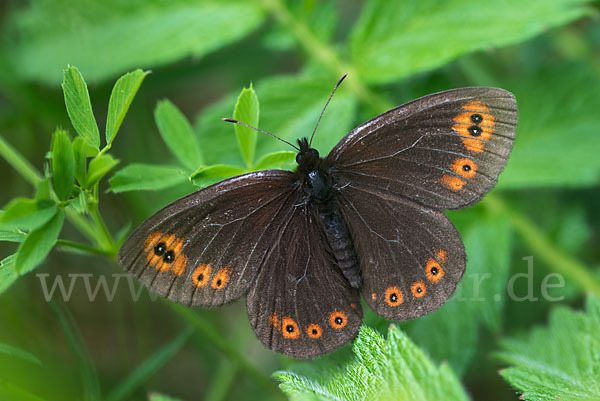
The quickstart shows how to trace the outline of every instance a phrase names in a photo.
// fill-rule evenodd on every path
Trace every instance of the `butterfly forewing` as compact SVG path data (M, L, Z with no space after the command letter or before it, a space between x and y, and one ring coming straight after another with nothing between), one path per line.
M362 319L359 291L352 288L341 272L322 233L319 220L313 204L296 204L265 261L247 298L247 307L250 322L257 336L267 347L292 357L303 358L315 356L330 352L354 338L358 332Z
M338 185L342 187L350 182L354 185L409 199L436 209L453 209L463 207L477 201L494 186L512 148L516 128L517 114L515 98L511 93L501 89L484 87L457 89L426 96L389 111L359 126L339 142L329 155L328 160Z
M442 212L430 210L409 200L391 196L384 196L351 184L341 189L340 204L343 215L353 234L353 244L360 263L363 279L361 290L368 305L380 315L391 320L403 320L421 316L441 306L453 293L465 270L465 251L458 233L451 222Z
M252 173L226 180L196 192L170 204L140 225L127 240L119 252L119 261L123 267L139 278L141 282L154 291L163 296L186 305L209 307L218 306L238 298L246 293L269 250L277 240L278 232L291 211L291 197L298 193L294 189L292 172L272 170Z

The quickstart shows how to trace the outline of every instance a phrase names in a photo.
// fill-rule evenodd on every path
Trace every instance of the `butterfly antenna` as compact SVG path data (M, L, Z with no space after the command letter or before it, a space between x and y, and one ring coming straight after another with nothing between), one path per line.
M240 121L228 118L222 118L222 120L228 122L242 125L259 132L264 133L271 136L280 141L289 145L298 151L301 151L298 147L287 141L282 139L275 135L263 130L259 129L258 129Z
M312 140L315 134L324 112L332 98L335 92L345 78L346 78L347 74L344 74L338 81L335 86L321 113L310 139L309 143L309 147L312 143Z

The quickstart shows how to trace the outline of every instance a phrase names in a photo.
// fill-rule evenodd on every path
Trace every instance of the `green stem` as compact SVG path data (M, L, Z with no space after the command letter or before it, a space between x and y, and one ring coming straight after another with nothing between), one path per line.
M100 242L102 243L102 247L111 254L116 254L116 245L112 237L99 212L98 208L95 206L90 209L90 214L98 230L102 237Z
M99 255L103 256L112 257L112 253L106 251L102 249L96 248L88 245L73 241L59 239L56 243L57 246L60 246L74 249L88 253Z
M29 162L0 135L0 155L25 179L34 186L37 186L43 179L41 175Z
M535 255L541 259L555 271L569 278L581 288L589 291L600 297L600 283L585 265L569 255L563 252L547 238L544 234L533 222L510 207L501 198L491 195L487 195L484 201L485 206L491 210L501 212L509 218L511 224L535 253Z
M334 49L328 44L324 43L312 33L308 26L301 21L297 20L281 0L263 0L263 5L279 22L284 27L292 33L306 52L327 66L337 75L348 74L347 85L361 100L377 111L380 112L391 109L394 105L372 91L360 79L359 74L355 67L351 64L342 60Z

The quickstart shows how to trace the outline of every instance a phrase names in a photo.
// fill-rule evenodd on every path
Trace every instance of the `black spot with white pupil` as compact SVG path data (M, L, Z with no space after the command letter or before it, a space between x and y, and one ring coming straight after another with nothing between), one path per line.
M390 301L393 303L397 302L398 298L398 297L396 293L392 293L390 296Z
M154 248L154 253L159 256L163 255L167 248L164 242L159 242Z
M463 171L468 172L471 170L471 166L467 164L466 164L462 166L463 170Z
M421 293L423 291L421 287L417 287L416 290L417 293Z
M312 329L312 334L315 335L319 332L315 329Z
M472 114L471 117L471 121L475 124L480 124L482 122L483 118L480 114Z
M292 325L288 325L286 326L286 330L288 333L292 333L294 330L294 326Z
M343 323L343 319L340 317L336 317L334 320L335 324L337 325L341 325Z
M433 275L437 275L438 274L438 270L437 267L433 267L430 269L430 273Z
M197 278L198 281L202 281L204 277L203 274L199 274Z
M476 125L474 125L470 127L469 126L468 130L471 135L475 137L477 137L481 135L482 131L482 129Z
M175 257L174 253L173 251L169 251L165 253L163 257L164 262L168 263L172 263L174 261Z

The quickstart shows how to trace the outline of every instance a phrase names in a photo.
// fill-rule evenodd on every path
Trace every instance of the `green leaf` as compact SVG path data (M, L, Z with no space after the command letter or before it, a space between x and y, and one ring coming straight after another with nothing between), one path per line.
M362 79L374 84L381 84L394 81L424 71L440 67L464 54L475 51L510 45L524 41L553 27L563 25L592 12L589 0L535 0L524 2L517 0L493 1L483 4L477 0L455 0L451 1L423 0L415 2L404 2L381 0L368 0L351 34L350 50L352 60Z
M54 202L48 199L40 200L36 200L24 198L17 198L12 201L4 208L4 212L0 217L0 226L5 229L19 229L29 231L37 228L43 225L53 217L54 217L58 210Z
M65 130L57 129L54 134L52 145L52 162L53 182L56 194L60 200L66 200L70 198L74 184L75 158L72 144Z
M288 151L279 151L277 152L273 152L265 155L253 166L253 170L262 170L275 167L278 167L282 164L294 160L296 156L296 152Z
M64 213L61 209L53 218L44 225L30 232L25 240L19 246L15 263L15 267L17 272L22 275L32 270L44 260L55 244L62 227L64 219Z
M159 166L155 165L137 164L131 164L120 170L109 179L110 191L117 193L129 191L150 190L158 190L168 188L183 183L188 179L179 167Z
M0 230L0 241L15 242L21 242L25 239L26 235L27 234L18 231Z
M24 360L41 366L42 364L38 358L32 354L28 352L13 346L4 343L0 343L0 353L15 357L20 358Z
M16 281L19 276L15 269L16 254L6 256L0 263L0 295L5 291Z
M100 144L99 130L93 112L86 83L77 68L71 66L64 70L64 77L62 85L67 111L72 124L78 134L87 140L88 144L95 148L99 148Z
M234 119L256 128L258 128L259 122L259 113L260 109L257 95L251 83L249 88L244 88L238 97L234 110L233 117ZM238 124L234 124L238 144L242 157L249 169L252 166L255 154L257 137L257 132L245 126Z
M177 107L168 100L162 100L157 106L154 113L156 123L163 140L170 150L185 167L192 171L198 168L203 162L202 155L194 131L186 117L181 113Z
M105 175L114 167L120 162L116 159L115 159L109 154L102 154L91 160L89 167L88 176L87 180L86 187L90 188L98 182Z
M134 391L147 381L176 354L185 344L191 336L194 330L189 328L182 333L170 342L166 344L144 361L119 384L108 393L104 400L107 401L119 401L129 399Z
M76 178L80 185L85 186L86 181L87 151L87 142L84 138L80 137L76 137L73 142L73 148L75 164L75 168L74 173Z
M513 366L502 370L499 372L509 383L522 392L522 399L534 401L567 401L596 400L600 399L600 383L598 379L600 372L600 337L598 329L600 325L600 301L594 295L588 295L586 313L576 312L564 307L557 307L551 312L548 326L543 328L535 328L525 336L501 341L502 352L496 355L501 359Z
M354 400L465 400L469 399L457 378L446 363L437 368L427 357L406 335L392 324L389 329L386 342L375 330L363 325L353 347L356 360L343 368L330 371L329 378L321 375L315 379L304 377L292 372L277 372L274 376L281 382L280 387L291 399L330 400L342 401Z
M41 81L55 85L59 79L55 72L63 68L67 63L78 66L89 81L105 80L140 66L147 68L164 65L191 56L196 60L247 35L261 24L265 17L261 5L255 2L213 1L171 1L149 0L132 3L119 0L108 0L100 2L75 2L68 0L56 0L48 2L31 3L7 15L6 21L10 22L11 44L10 51L5 53L19 77Z
M513 151L507 163L506 169L499 178L498 187L505 189L515 189L537 187L596 187L600 178L600 158L597 153L600 148L600 136L597 131L600 124L600 97L600 76L594 68L582 63L566 63L557 67L533 71L512 84L519 108L519 123ZM546 82L554 82L548 86Z
M181 400L172 397L157 393L150 393L149 396L149 401L179 401Z
M210 183L216 182L217 179L227 178L238 175L242 174L246 171L243 169L235 166L225 165L214 165L206 167L201 167L197 170L191 175L192 182L196 185L201 186L205 186Z
M150 72L139 69L128 73L119 78L113 88L109 102L106 129L105 135L106 139L107 147L110 147L117 133L133 99L144 79Z
M511 240L511 226L503 214L491 215L472 210L459 212L456 220L470 223L465 227L459 224L467 253L467 266L466 271L455 293L447 303L438 310L414 321L407 330L411 337L437 361L447 361L457 374L463 375L475 355L481 324L494 333L501 330L501 320L510 268Z

